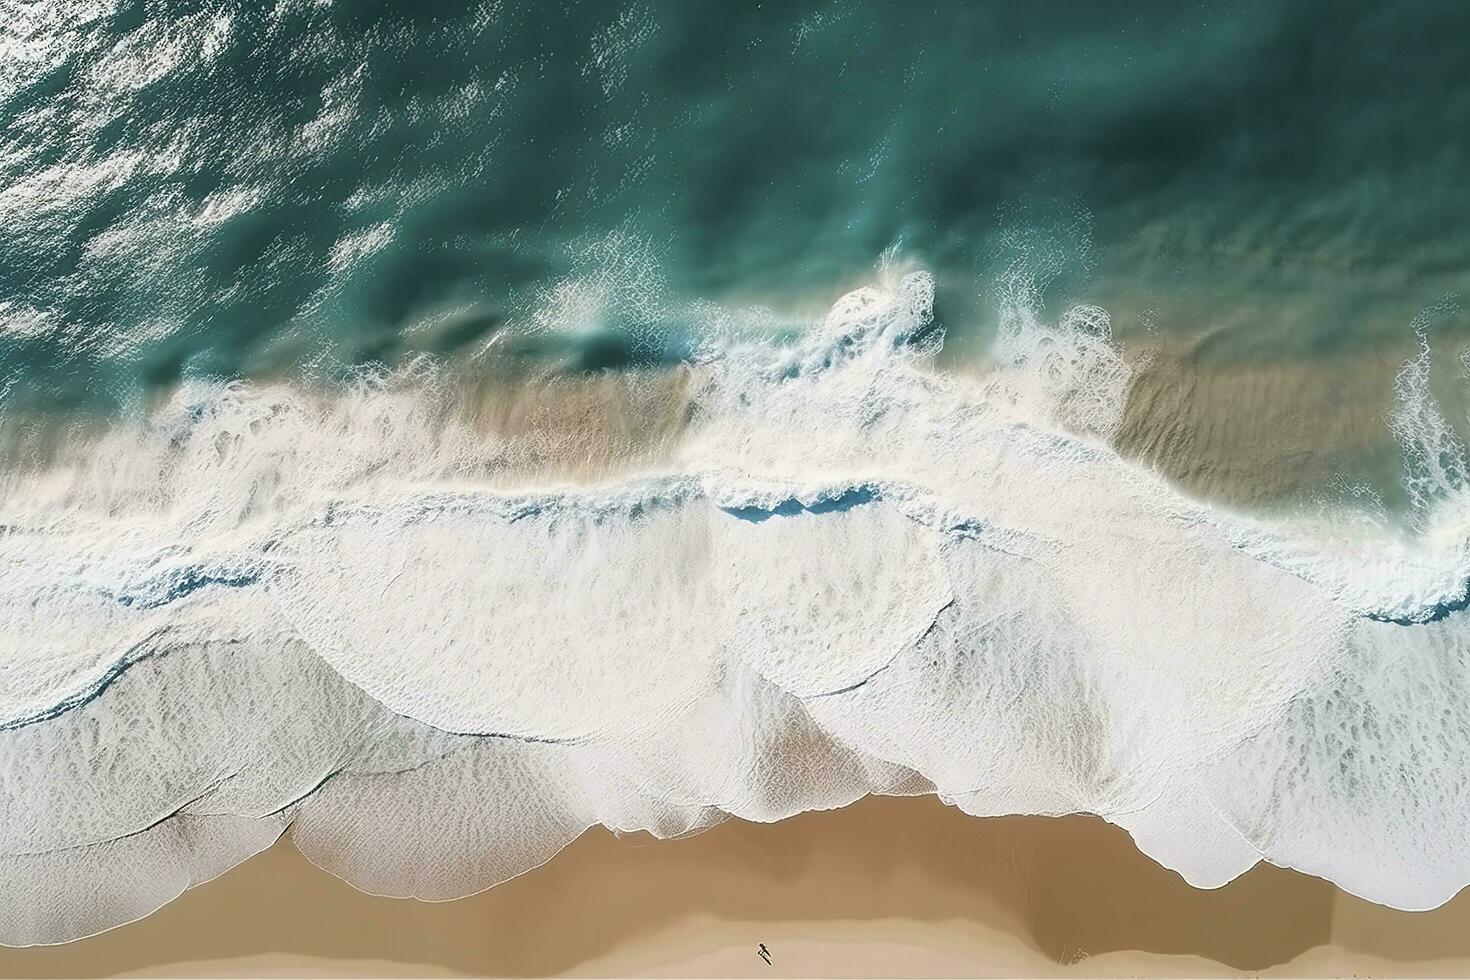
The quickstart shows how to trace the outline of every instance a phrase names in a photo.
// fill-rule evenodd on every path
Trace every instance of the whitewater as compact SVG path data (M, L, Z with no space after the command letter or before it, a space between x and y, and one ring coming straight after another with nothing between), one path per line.
M442 901L479 891L539 866L591 826L676 838L732 817L767 822L880 794L932 794L972 815L1094 813L1129 832L1141 851L1201 888L1219 887L1262 861L1323 877L1366 899L1405 910L1437 907L1470 881L1470 679L1467 669L1470 516L1464 447L1430 396L1431 337L1401 371L1387 420L1401 445L1412 512L1404 523L1344 499L1276 518L1237 513L1192 498L1112 447L1135 368L1112 339L1106 310L1079 305L1052 319L1014 293L983 372L941 371L932 276L909 270L850 293L789 344L733 335L705 344L681 366L609 382L672 421L651 438L599 449L572 431L493 432L467 416L445 368L425 361L323 395L284 383L187 381L156 409L98 430L75 429L44 455L0 468L0 876L0 944L67 942L140 917L289 835L308 859L370 893Z

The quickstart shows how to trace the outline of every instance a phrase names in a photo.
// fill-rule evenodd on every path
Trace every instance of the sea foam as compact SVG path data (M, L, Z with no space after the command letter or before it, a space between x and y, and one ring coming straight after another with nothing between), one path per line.
M536 867L592 825L678 837L733 816L765 822L878 794L932 793L973 815L1095 813L1131 832L1140 849L1201 887L1218 887L1262 860L1323 876L1370 900L1406 909L1438 906L1470 881L1470 710L1467 705L1463 451L1427 393L1428 350L1404 367L1392 416L1414 488L1414 526L1397 532L1341 506L1301 520L1265 521L1196 502L1112 449L1131 378L1101 309L1079 306L1048 323L1019 295L1003 312L991 370L975 379L937 371L932 279L913 273L850 294L792 345L736 338L701 350L686 367L677 435L591 482L539 481L516 465L517 437L491 434L455 416L432 372L316 398L284 386L190 383L151 416L76 442L44 467L7 467L0 521L0 869L11 899L0 912L0 943L62 942L132 920L264 848L286 829L310 859L370 892L441 900L474 892Z

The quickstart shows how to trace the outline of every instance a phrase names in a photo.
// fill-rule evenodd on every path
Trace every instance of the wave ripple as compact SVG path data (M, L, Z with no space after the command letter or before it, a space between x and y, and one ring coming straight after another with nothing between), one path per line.
M1051 324L1021 306L1007 311L993 372L975 381L934 372L933 280L919 272L845 296L822 325L788 348L730 342L691 363L686 428L631 471L590 486L505 486L488 476L486 434L438 411L434 385L367 385L328 404L282 388L191 385L154 417L75 447L69 466L6 474L0 540L0 865L13 898L0 913L0 942L57 943L131 920L263 848L288 828L310 859L373 893L450 899L536 867L591 825L676 837L733 815L764 822L878 793L934 793L971 814L1094 812L1130 831L1142 850L1204 888L1221 885L1262 859L1321 875L1366 898L1407 909L1437 906L1470 881L1470 727L1465 618L1455 603L1470 582L1454 447L1412 361L1401 380L1395 427L1410 460L1441 461L1413 476L1420 517L1412 535L1394 535L1342 508L1286 525L1249 519L1197 503L1111 449L1131 378L1100 309L1081 306Z

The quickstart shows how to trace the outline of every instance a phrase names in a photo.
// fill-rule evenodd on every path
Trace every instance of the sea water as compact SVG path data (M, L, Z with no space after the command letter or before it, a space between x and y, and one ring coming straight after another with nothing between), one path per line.
M933 794L973 815L1095 813L1130 831L1141 850L1203 888L1221 885L1263 860L1319 875L1383 905L1432 908L1470 882L1470 533L1462 362L1470 99L1448 39L1470 24L1458 4L1134 5L1126 17L1080 5L701 4L148 4L54 2L6 8L0 46L0 600L0 881L0 943L62 942L134 919L289 834L309 858L370 892L443 900L531 870L592 825L676 837L733 816L766 822L879 794Z

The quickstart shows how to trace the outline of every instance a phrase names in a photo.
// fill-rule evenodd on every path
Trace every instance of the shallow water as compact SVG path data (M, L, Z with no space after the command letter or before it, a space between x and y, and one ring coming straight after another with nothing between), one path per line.
M1461 4L1299 5L1140 9L1123 21L1077 5L955 5L901 15L883 5L310 5L169 7L50 3L8 10L0 77L0 215L0 822L3 880L29 899L0 914L0 943L58 942L130 920L266 846L287 828L311 859L376 893L453 898L536 867L592 823L674 837L734 815L767 821L877 793L937 793L970 814L1098 812L1195 885L1217 886L1263 860L1319 874L1368 899L1408 909L1438 905L1470 881L1466 597L1470 574L1461 286L1465 285L1469 88L1456 76Z

